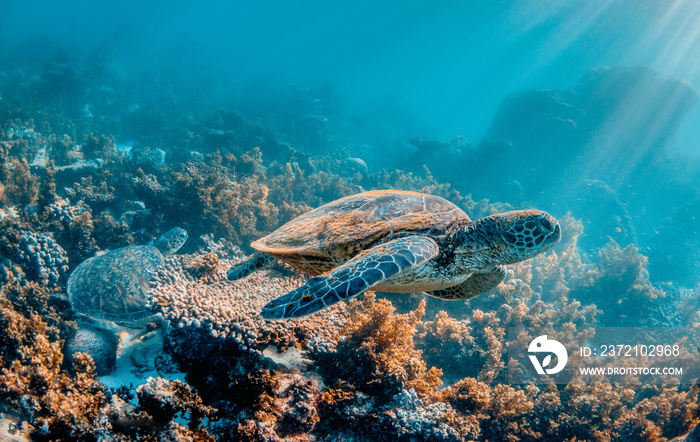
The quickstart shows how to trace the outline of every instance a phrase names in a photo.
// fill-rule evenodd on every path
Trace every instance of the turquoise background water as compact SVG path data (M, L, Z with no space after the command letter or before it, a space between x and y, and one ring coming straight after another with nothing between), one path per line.
M699 3L691 1L576 0L572 1L411 1L397 2L255 1L153 2L30 1L24 2L5 0L0 21L0 41L4 70L20 57L46 61L65 51L85 51L155 74L169 70L194 79L217 74L241 89L252 84L285 87L292 83L302 87L316 87L328 81L343 100L345 111L383 105L400 114L406 134L448 139L460 134L475 143L486 134L490 120L504 96L517 90L533 88L572 88L589 69L605 65L645 65L697 85L700 81ZM699 112L696 108L680 130L677 149L697 154L696 140L700 135Z

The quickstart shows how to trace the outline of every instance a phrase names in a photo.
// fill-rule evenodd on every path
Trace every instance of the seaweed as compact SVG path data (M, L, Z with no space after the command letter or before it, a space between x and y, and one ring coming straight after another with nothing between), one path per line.
M19 160L15 158L11 158L1 164L0 169L0 181L4 183L3 202L6 206L18 206L22 209L28 205L34 203L38 195L39 185L37 178L31 174L29 165L26 159Z
M664 311L659 311L659 305L664 303L665 292L653 286L649 279L649 273L646 269L648 262L647 258L639 253L639 249L632 244L622 249L615 241L611 241L599 251L595 272L584 279L571 278L568 283L571 288L570 296L586 303L595 303L603 312L600 321L600 325L625 325L634 326L659 324L666 320L666 315L658 315ZM613 292L615 296L608 296Z
M93 159L108 159L114 156L116 153L113 137L102 134L91 133L83 135L83 144L80 149L84 159L92 160Z
M108 392L93 376L94 367L91 358L84 356L76 355L75 378L61 371L63 356L61 351L62 341L72 328L48 302L50 296L39 286L31 283L23 287L17 283L10 282L4 286L0 299L0 321L5 332L2 341L0 360L0 395L4 403L10 407L13 413L29 423L32 427L39 428L47 424L49 433L66 437L79 437L101 427L99 409L107 404Z
M386 300L377 300L373 293L367 292L361 301L355 302L350 310L347 324L341 331L341 337L335 352L316 353L311 356L319 371L329 385L334 385L341 381L366 394L377 397L379 404L388 401L403 389L413 389L422 397L430 397L435 395L441 383L440 379L441 371L432 367L429 371L421 357L421 351L415 348L413 338L416 332L416 326L425 312L424 302L414 312L403 315L395 315L393 306Z

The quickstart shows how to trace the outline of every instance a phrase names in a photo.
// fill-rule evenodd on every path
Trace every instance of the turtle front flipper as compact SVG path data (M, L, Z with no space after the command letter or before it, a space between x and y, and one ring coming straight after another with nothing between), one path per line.
M328 275L312 278L299 288L268 303L260 313L261 318L270 320L296 318L307 315L344 300L349 300L385 280L404 271L421 265L437 256L440 252L437 243L429 237L416 235L393 240L364 251L357 256L332 271Z
M495 266L490 272L482 273L474 273L466 280L462 283L458 285L444 289L425 293L430 296L445 300L454 300L469 299L496 287L504 278L506 274L506 270L504 266Z
M247 258L231 266L227 272L227 279L233 281L240 279L247 276L253 272L259 270L261 270L271 265L275 260L275 258L265 253L255 252Z

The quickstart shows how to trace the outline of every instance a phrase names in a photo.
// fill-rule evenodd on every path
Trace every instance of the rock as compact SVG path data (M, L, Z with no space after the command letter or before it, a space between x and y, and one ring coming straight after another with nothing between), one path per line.
M358 158L354 158L346 158L343 162L347 172L351 174L357 173L364 174L368 173L368 168L366 163L362 159Z
M643 177L645 171L656 161L661 160L663 148L675 134L684 117L698 101L698 95L689 83L669 77L648 67L617 66L594 69L584 76L573 90L531 90L518 92L506 97L501 104L488 131L486 145L477 147L477 166L489 157L489 143L508 142L514 147L505 157L497 156L500 168L496 177L486 171L476 170L477 174L490 182L500 178L518 180L529 193L531 198L555 183L577 182L579 177L615 183ZM635 167L628 167L633 154ZM551 176L554 170L561 171L557 176Z
M97 376L103 376L110 373L116 367L116 361L118 341L117 337L110 331L87 325L81 325L76 334L67 340L65 352L69 363L73 364L73 354L80 352L89 354L95 362L96 372Z

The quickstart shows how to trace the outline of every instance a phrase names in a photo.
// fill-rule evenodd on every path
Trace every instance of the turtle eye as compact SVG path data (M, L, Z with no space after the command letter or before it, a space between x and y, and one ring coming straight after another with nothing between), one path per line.
M541 218L540 221L540 225L545 229L548 231L552 231L553 228L551 223L549 220L545 218Z

